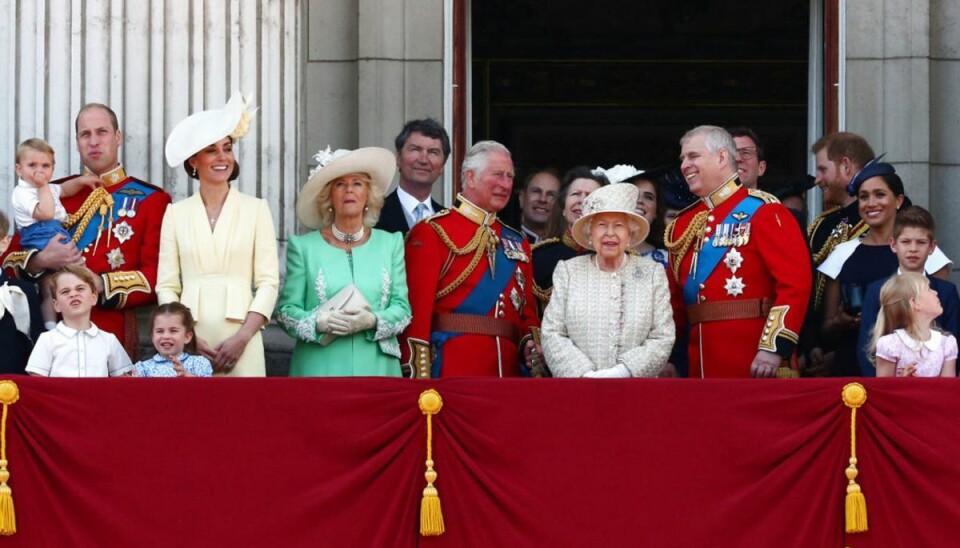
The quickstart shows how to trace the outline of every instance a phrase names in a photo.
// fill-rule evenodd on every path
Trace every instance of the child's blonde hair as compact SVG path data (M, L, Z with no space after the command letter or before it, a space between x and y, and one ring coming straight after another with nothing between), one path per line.
M55 156L54 149L45 140L38 138L30 138L19 144L16 150L16 163L20 163L23 152L29 150L48 154L55 162Z
M913 306L915 300L919 298L923 290L929 287L930 283L926 276L919 273L908 272L890 277L882 286L880 292L880 302L881 308L876 321L870 343L866 351L870 361L874 363L877 341L883 336L892 333L898 329L904 329L913 339L920 339L920 335ZM936 329L935 325L930 328Z
M49 281L51 291L55 294L58 279L62 276L68 274L74 275L84 283L90 286L93 293L98 293L95 280L96 276L90 269L85 266L81 265L68 264L61 267L50 274Z

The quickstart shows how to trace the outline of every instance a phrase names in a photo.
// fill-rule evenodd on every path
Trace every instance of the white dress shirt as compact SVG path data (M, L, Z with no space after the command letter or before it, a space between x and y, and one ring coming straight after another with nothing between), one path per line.
M94 323L85 331L75 330L60 322L56 328L41 334L31 354L26 368L26 372L51 377L102 377L123 375L132 369L131 360L116 337L111 333L100 330Z
M12 193L11 202L16 226L20 229L30 226L37 222L33 217L34 210L39 203L37 188L19 178L17 185ZM54 203L54 218L61 222L67 220L68 215L60 200L62 188L59 184L49 185Z
M402 208L408 227L412 228L417 223L417 218L414 212L418 205L422 204L426 206L426 211L423 218L435 214L430 196L425 201L421 202L416 198L398 186L396 192Z

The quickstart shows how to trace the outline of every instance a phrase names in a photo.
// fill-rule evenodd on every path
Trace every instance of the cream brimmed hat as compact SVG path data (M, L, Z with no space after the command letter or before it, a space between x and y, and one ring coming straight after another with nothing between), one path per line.
M316 201L321 190L330 182L340 177L353 173L365 173L370 176L372 183L385 192L392 180L396 166L396 158L393 152L380 147L367 147L354 150L339 149L331 152L329 146L316 154L314 158L318 163L301 190L296 206L297 215L301 223L308 228L320 228L321 218Z
M582 215L574 224L572 228L572 235L578 244L586 249L593 250L589 232L590 220L596 215L602 213L619 213L624 215L627 222L631 227L631 240L628 245L630 249L645 240L649 232L649 225L646 219L635 212L635 207L639 194L638 188L631 184L611 184L600 188L589 194L582 204Z
M170 167L180 166L186 160L204 148L228 136L235 140L243 136L248 131L251 117L255 109L248 109L249 101L239 92L234 92L223 108L203 111L190 115L175 126L168 137L165 146L165 156Z

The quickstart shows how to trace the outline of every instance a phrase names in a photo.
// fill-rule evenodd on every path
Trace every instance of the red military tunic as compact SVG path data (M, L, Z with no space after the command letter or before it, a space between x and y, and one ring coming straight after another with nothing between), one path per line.
M532 289L532 272L529 245L521 233L499 222L494 213L489 213L460 197L461 204L456 208L439 213L416 225L408 235L405 254L412 322L401 338L402 362L417 376L520 376L521 348L533 327L539 326Z
M793 215L771 195L742 187L735 176L709 195L690 206L667 228L667 245L669 250L671 298L678 331L690 327L689 351L690 377L749 377L751 364L758 350L769 350L788 360L793 353L806 310L811 288L809 257L803 236ZM695 262L700 279L689 279Z
M155 290L161 225L166 208L171 202L170 196L159 188L126 175L121 166L103 175L104 188L113 202L111 206L97 194L90 199L89 207L92 214L87 222L80 221L68 230L74 236L84 223L86 228L77 242L88 267L103 279L104 289L100 304L93 309L91 319L98 327L114 334L123 344L126 350L134 359L138 355L139 343L134 308L154 304L156 300ZM35 250L21 250L17 234L2 264L19 277L23 277L26 265ZM94 191L85 188L75 195L61 200L67 212L73 214L79 212ZM106 219L101 216L100 210L110 212ZM60 181L72 179L75 175Z

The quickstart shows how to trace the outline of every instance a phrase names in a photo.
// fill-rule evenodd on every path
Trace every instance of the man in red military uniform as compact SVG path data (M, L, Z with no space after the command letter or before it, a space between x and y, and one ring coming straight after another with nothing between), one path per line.
M487 376L519 376L521 355L526 362L535 346L530 338L531 328L539 326L532 289L531 250L522 233L501 223L496 216L511 197L514 172L510 152L502 145L492 141L483 141L473 146L466 155L462 167L463 188L457 207L437 214L414 226L407 238L405 253L412 322L401 338L402 363L417 377L480 375Z
M737 177L735 143L726 131L716 126L699 126L681 138L681 170L691 191L700 199L682 212L667 229L672 302L678 330L690 328L689 356L691 377L758 377L793 376L793 371L785 365L793 355L808 302L812 279L805 242L793 215L771 195L743 187Z
M134 308L156 303L155 288L161 224L170 196L161 189L126 175L118 160L118 151L122 138L116 115L108 106L100 104L88 104L82 108L76 119L76 139L78 151L85 169L82 174L69 177L58 182L81 177L90 178L97 188L93 190L86 188L72 197L63 199L63 204L70 216L67 222L73 240L60 242L58 237L53 238L42 251L20 249L19 238L15 237L9 253L3 258L3 267L19 277L39 275L46 270L58 268L66 264L83 263L99 276L97 280L100 300L92 313L92 320L98 327L116 335L134 360L138 356L139 342Z

